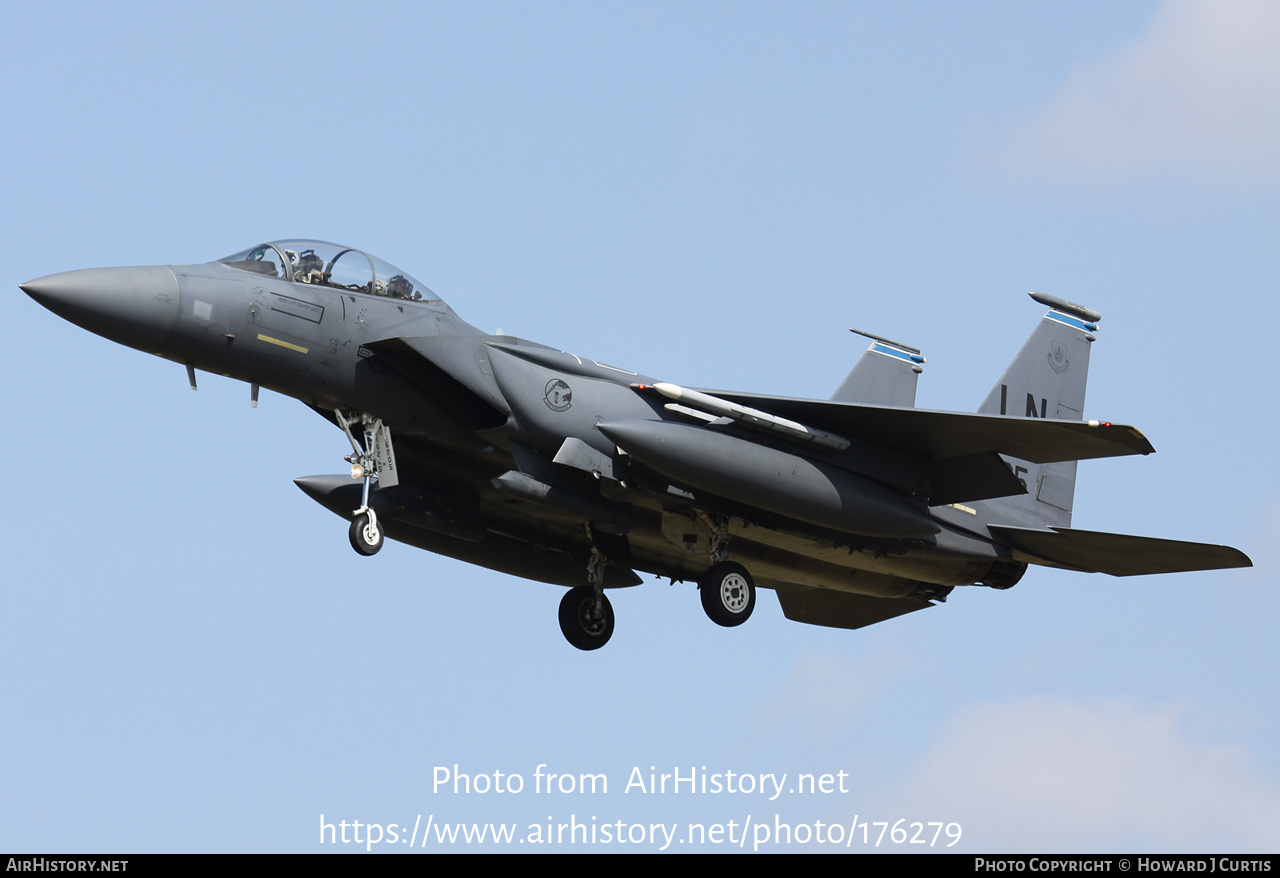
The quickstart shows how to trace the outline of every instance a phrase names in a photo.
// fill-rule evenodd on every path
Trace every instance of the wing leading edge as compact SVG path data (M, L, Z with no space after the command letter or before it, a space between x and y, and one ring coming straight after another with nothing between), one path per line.
M1001 453L1038 463L1154 453L1154 448L1138 428L1117 424L939 411L712 391L715 396L743 405L751 406L851 438L892 447L940 461L986 453Z

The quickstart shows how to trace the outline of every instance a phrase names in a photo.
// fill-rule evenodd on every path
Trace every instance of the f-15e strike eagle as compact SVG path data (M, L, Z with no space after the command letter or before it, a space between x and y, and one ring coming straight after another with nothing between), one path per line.
M1121 576L1250 566L1250 559L1234 548L1072 529L1070 525L1077 460L1153 452L1150 442L1134 427L1082 420L1089 355L1100 314L1055 297L1030 294L1049 310L975 415L914 409L920 351L877 336L829 401L690 389L511 336L489 335L461 320L447 304L407 273L356 249L313 240L265 243L209 264L77 270L51 275L20 286L47 309L101 336L185 365L193 388L197 369L250 382L255 405L260 386L299 399L341 429L351 445L350 473L296 479L303 492L347 520L354 550L373 556L389 538L505 573L568 587L559 607L560 626L571 645L589 651L607 643L615 626L607 590L641 583L636 571L698 584L705 613L720 626L739 626L752 614L758 585L772 589L790 620L854 629L935 605L960 585L1011 588L1031 564Z

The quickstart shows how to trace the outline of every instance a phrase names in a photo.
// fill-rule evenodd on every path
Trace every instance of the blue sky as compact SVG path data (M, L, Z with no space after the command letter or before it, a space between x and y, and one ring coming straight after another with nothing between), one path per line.
M3 191L7 402L6 571L0 633L0 849L54 851L334 851L364 846L319 845L319 821L510 823L676 823L944 821L964 828L954 851L1274 851L1280 839L1280 778L1274 596L1280 493L1273 461L1280 122L1280 11L1262 0L1177 3L448 4L45 4L14 7L0 36ZM343 471L344 437L297 402L269 393L253 411L246 386L208 375L193 394L179 366L114 345L55 318L16 290L18 282L73 267L204 262L268 239L307 236L361 246L420 278L470 321L684 384L826 398L861 352L850 325L921 347L929 358L916 401L925 408L974 410L1043 312L1024 293L1038 289L1102 311L1085 416L1139 425L1159 454L1081 464L1075 526L1240 546L1255 569L1121 580L1034 568L1013 591L957 590L945 606L853 633L788 623L767 593L745 627L720 630L703 616L693 586L652 582L614 596L618 628L606 650L581 654L564 643L554 619L561 592L393 544L371 560L350 551L343 523L295 489L294 476ZM667 795L623 791L633 768L848 775L848 793ZM432 791L436 767L475 773L604 773L607 794L466 794Z

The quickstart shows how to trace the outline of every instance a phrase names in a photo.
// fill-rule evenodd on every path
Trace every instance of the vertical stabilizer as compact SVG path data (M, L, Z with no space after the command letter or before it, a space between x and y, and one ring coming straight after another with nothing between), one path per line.
M1050 309L977 412L982 413L1067 420L1082 420L1090 352L1100 313L1035 291L1029 296ZM1007 464L1026 487L1028 494L984 502L982 506L995 520L1039 527L1070 525L1077 464L1075 460L1041 465L1003 455Z
M917 380L925 360L920 350L854 329L850 330L871 339L871 344L831 398L833 401L914 408Z

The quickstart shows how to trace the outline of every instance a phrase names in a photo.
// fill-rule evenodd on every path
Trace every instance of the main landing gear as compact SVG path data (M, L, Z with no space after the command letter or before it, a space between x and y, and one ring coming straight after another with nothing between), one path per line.
M614 630L615 619L614 612L607 597L590 586L579 586L570 589L561 600L559 607L559 621L562 632L570 644L581 650L588 651L600 648L608 642Z
M740 564L727 560L729 535L727 517L699 512L698 515L709 529L709 548L714 564L697 579L702 606L710 619L717 624L726 627L735 627L742 624L750 617L755 605L755 583L749 572Z
M604 575L606 563L604 556L597 550L593 550L588 569L589 585L574 587L565 594L560 603L558 616L562 632L570 644L581 650L588 651L597 649L605 645L612 636L615 620L613 609L603 589Z
M755 606L756 590L752 577L742 565L728 561L720 561L707 570L698 580L701 602L705 612L712 621L724 627L733 627L743 624L750 616Z
M334 415L352 445L353 453L343 459L352 464L351 477L363 481L362 501L361 507L353 511L354 517L349 530L350 543L356 552L365 556L372 556L381 550L384 540L384 532L370 503L373 479L378 479L378 488L389 488L398 484L398 476L392 447L390 430L381 420L362 412L349 417L340 409L334 409ZM363 446L356 440L352 426L363 427Z
M728 526L725 518L705 516L704 520L710 529L710 553L714 563L698 579L701 603L708 617L722 627L735 627L744 623L751 616L756 600L756 590L753 578L743 565L727 560ZM612 636L615 623L614 612L603 588L606 557L594 547L587 571L589 584L572 588L563 596L559 606L558 619L563 634L572 646L585 651L598 649L606 644Z

